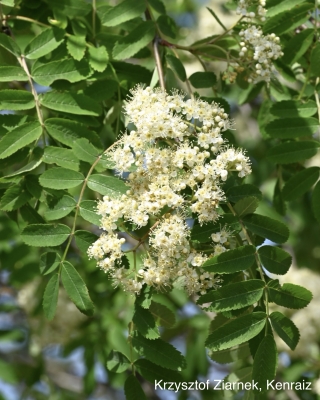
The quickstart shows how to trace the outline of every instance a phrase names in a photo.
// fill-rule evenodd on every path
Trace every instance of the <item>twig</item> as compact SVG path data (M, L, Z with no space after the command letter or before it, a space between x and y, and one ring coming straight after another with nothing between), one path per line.
M158 73L160 86L165 92L165 83L163 70L161 61L158 47L159 43L159 38L160 37L156 36L153 43L154 55Z

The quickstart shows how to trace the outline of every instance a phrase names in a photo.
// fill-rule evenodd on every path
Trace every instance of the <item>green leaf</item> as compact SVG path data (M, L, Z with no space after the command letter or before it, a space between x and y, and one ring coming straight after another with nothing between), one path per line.
M185 82L187 77L185 69L180 59L172 55L168 54L167 53L166 58L167 62L171 68L176 74L181 81Z
M186 367L186 361L182 354L177 350L170 344L166 342L161 339L150 340L145 338L137 332L134 332L134 335L132 337L132 344L134 348L139 354L143 356L150 361L162 367L170 369L179 371Z
M116 373L120 373L124 372L128 369L131 368L131 364L127 357L123 354L120 352L112 350L109 355L107 359L106 366L109 371Z
M177 31L177 26L175 22L172 18L167 15L160 15L157 20L157 25L162 33L167 36L173 39L177 38L176 37Z
M39 224L47 222L41 217L37 211L28 204L25 204L25 205L21 207L19 211L21 216L23 220L29 224Z
M308 102L303 103L296 101L290 100L286 100L280 102L274 103L270 110L271 114L278 117L283 118L293 118L298 117L305 118L312 117L317 111L317 107L316 103L312 100L306 101Z
M99 116L102 111L100 105L91 98L82 94L78 94L69 92L60 93L60 92L51 91L44 94L40 99L42 105L50 109L67 113L73 114Z
M231 320L222 326L217 329L209 335L206 341L206 346L210 349L214 351L219 351L225 349L227 349L240 344L246 342L257 335L264 327L266 322L267 315L263 312L254 312L254 313L242 316Z
M153 21L144 21L134 29L126 36L120 40L116 43L113 49L113 58L116 60L122 60L127 59L133 56L140 50L149 44L153 40L155 33L155 27Z
M319 67L320 57L320 44L318 41L313 48L310 59L311 69L311 74L314 76L320 76L319 70L318 65Z
M19 183L8 188L4 194L1 199L0 205L0 209L4 211L11 211L16 210L25 204L30 200L32 196L31 195L28 191L26 191L25 187L20 185Z
M140 16L144 12L146 8L146 4L144 0L136 0L134 3L130 0L125 0L116 6L111 8L103 15L102 20L102 25L110 27L118 25L122 23L133 19Z
M39 84L45 86L50 86L54 81L62 79L71 82L71 83L80 81L88 78L91 74L90 68L87 60L77 61L71 58L67 59L54 61L41 65L37 67L32 71L32 75L35 81Z
M159 303L152 301L151 302L149 309L150 312L153 316L157 324L157 325L162 326L166 328L171 328L175 325L176 321L175 315L170 309L163 305Z
M277 352L276 344L272 335L268 335L263 338L260 344L254 358L252 374L252 381L257 383L258 388L258 392L265 393L268 389L268 383L275 379L276 372L278 355Z
M97 214L97 202L92 200L85 200L80 203L80 205L79 209L81 217L83 218L87 221L97 226L100 226L100 222L101 216Z
M287 273L292 263L292 258L290 254L278 247L272 246L263 246L259 248L258 253L261 261L264 267L270 272L279 275L283 275Z
M291 10L282 12L271 18L267 20L263 27L263 31L265 34L269 34L273 33L279 36L289 31L293 30L307 20L308 12L309 11L314 8L314 4L308 3L304 4L298 5Z
M82 252L86 253L88 249L98 238L98 236L88 231L83 230L79 230L77 231L76 231L74 236L75 236L76 243L79 248Z
M273 206L276 211L281 215L285 216L286 214L286 205L283 198L281 188L282 184L280 181L280 179L279 178L276 182L274 190L273 199Z
M267 19L268 18L272 17L282 12L290 10L296 6L300 4L305 2L305 0L283 0L280 2L274 2L273 1L272 6L268 7L267 15Z
M54 318L56 311L58 301L59 287L59 274L57 273L52 276L47 285L44 293L43 300L43 305L44 313L46 317L48 320L52 320Z
M227 190L227 196L228 200L235 203L244 198L249 197L255 197L259 200L263 199L262 198L262 194L260 190L255 186L250 184L245 184L237 186L232 186L231 188Z
M0 66L0 82L22 81L28 81L28 78L25 72L21 67L13 66Z
M308 191L317 181L319 177L319 171L320 171L319 167L310 167L298 172L289 179L285 184L282 191L284 201L290 201L295 200L300 197Z
M165 382L182 382L182 377L178 372L165 368L158 366L146 359L138 359L134 364L137 370L142 377L152 383L162 380Z
M74 154L72 150L59 147L47 146L46 146L44 151L43 160L45 163L50 164L56 164L62 167L63 167L77 171L78 171L79 167L79 162L77 158Z
M237 218L231 214L224 214L219 218L217 222L213 223L210 222L202 226L198 224L194 225L191 231L191 239L201 242L207 242L212 240L211 237L212 233L219 232L224 225L227 225L232 231L237 231L241 229L239 222Z
M83 138L74 141L73 146L73 152L74 154L79 160L87 162L91 164L93 164L97 159L101 153L98 149L93 146L87 139Z
M113 198L121 196L123 194L125 194L128 188L123 181L119 179L112 176L108 176L100 174L94 174L89 177L87 184L90 189L99 193L105 195L109 196Z
M35 147L32 152L30 158L29 156L30 161L25 165L14 172L8 175L6 175L6 179L7 178L19 175L24 174L31 171L35 169L42 163L43 149L39 147Z
M278 119L270 122L265 128L266 133L274 138L285 139L295 138L300 137L309 136L315 133L319 126L319 121L315 118L287 118L283 119Z
M71 230L68 226L60 224L50 225L52 224L32 224L34 225L29 225L22 231L21 236L23 242L30 246L42 247L57 246L61 245L70 236Z
M91 5L87 3L83 0L54 0L53 4L55 9L58 9L60 13L64 14L70 18L79 17L83 17L87 15L91 10Z
M67 195L64 195L52 209L47 210L44 214L45 218L49 221L53 220L60 219L68 215L76 206L76 201L71 197Z
M288 142L277 145L273 147L267 151L267 158L272 162L280 164L286 164L298 162L312 157L316 154L320 144L315 141L301 141L297 142Z
M17 57L18 57L21 55L21 51L19 47L13 39L9 36L3 33L0 33L0 46L4 48L11 53Z
M75 60L80 61L84 56L86 48L86 41L85 37L72 35L69 35L66 43L67 49L69 53Z
M20 149L31 143L36 140L40 137L42 132L42 128L39 122L29 122L19 126L6 134L0 141L0 159L5 158L13 154Z
M74 303L79 310L86 315L91 316L94 314L94 306L89 296L88 290L84 282L79 274L73 266L73 265L66 261L62 263L61 277L63 285L67 293L70 298Z
M105 79L107 80L100 81L100 80L93 83L84 90L84 94L90 97L92 97L99 101L107 100L112 98L117 90L119 86L118 82L115 81L110 79Z
M252 213L256 210L259 204L259 200L255 197L253 196L249 196L251 197L246 197L241 199L234 205L234 209L237 215L237 216L241 217Z
M130 375L126 380L124 384L124 389L126 400L147 400L146 396L139 382L135 376L134 375Z
M148 0L148 4L156 11L161 14L166 14L166 10L165 6L161 0Z
M0 3L2 5L10 7L14 7L15 3L14 4L14 0L1 0Z
M288 308L294 309L298 309L306 307L309 304L313 297L311 292L305 288L295 284L287 283L282 286L281 287L278 280L273 280L268 283L269 301Z
M243 222L246 227L254 233L265 238L270 240L276 243L283 243L287 241L289 237L289 230L286 225L281 222L265 216L257 214L252 214L244 217Z
M4 381L4 385L6 382L13 385L14 384L18 384L18 378L16 372L16 370L12 362L7 362L2 359L0 359L0 377L1 381ZM5 397L1 395L0 399L2 400L6 400L6 398Z
M220 312L224 311L240 309L255 303L261 298L265 285L262 280L252 279L247 281L232 283L215 290L213 290L200 297L197 302L199 304L211 303L208 309L211 311Z
M116 71L119 81L123 80L136 83L143 83L150 84L152 73L146 68L139 65L130 64L126 62L117 61L113 61L112 64Z
M234 362L241 359L245 359L250 355L250 351L248 343L246 342L230 348L218 351L210 351L209 349L208 355L212 360L218 363L223 364Z
M30 109L35 107L35 103L33 95L29 92L24 90L13 90L9 89L7 90L0 90L0 110L25 110Z
M289 346L291 350L295 349L299 341L300 337L299 331L295 324L288 318L283 315L282 313L278 312L273 312L270 316L271 323L274 330L285 343Z
M81 184L84 180L84 176L79 172L64 168L60 167L56 167L45 171L38 180L41 186L53 189L67 189L75 187Z
M72 121L66 119L58 118L50 118L45 121L45 127L50 136L61 143L69 147L73 147L76 140L80 138L85 138L87 139L98 148L102 147L100 140L96 133L88 129L82 124Z
M42 275L46 275L54 271L59 265L61 261L61 259L60 255L56 252L49 252L42 254L40 260L40 272Z
M190 83L196 88L208 88L213 86L216 82L216 77L214 73L212 72L194 72L189 78Z
M26 58L31 59L37 59L44 56L49 53L56 49L64 40L64 34L65 34L64 30L54 27L53 28L47 29L42 32L33 39L28 45L24 51Z
M314 29L306 29L291 38L285 46L283 50L284 55L281 59L286 65L291 65L298 61L306 52L312 44L314 35ZM307 115L310 116L312 115Z
M143 308L137 304L135 306L135 312L132 320L135 325L136 328L145 338L150 339L155 339L160 337L155 321L152 315L148 309Z
M101 46L98 48L91 46L89 48L89 62L91 67L95 70L99 72L103 72L106 68L109 60L108 52L104 46Z
M313 213L316 219L320 222L320 180L316 185L313 191L312 196L312 207Z
M224 274L232 273L244 270L250 268L254 262L255 258L255 252L256 250L254 246L249 245L245 246L242 246L235 249L227 251L209 259L201 267L207 271Z

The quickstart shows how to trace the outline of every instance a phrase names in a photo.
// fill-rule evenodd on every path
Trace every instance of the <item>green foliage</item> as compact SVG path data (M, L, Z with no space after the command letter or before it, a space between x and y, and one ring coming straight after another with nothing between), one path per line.
M106 365L109 371L117 373L121 373L127 370L130 366L130 362L125 355L124 355L120 352L112 350L109 355L107 359Z
M21 233L21 238L27 245L41 247L58 246L65 242L69 236L71 232L71 230L68 226L61 224L52 225L48 224L29 224Z
M146 359L138 359L134 364L138 371L141 376L145 379L152 383L156 381L164 380L166 382L182 382L182 376L178 372L171 370L167 368L160 367L160 366L153 363Z
M138 51L142 49L151 42L154 36L155 31L155 27L153 21L145 21L139 25L125 37L121 40L116 43L113 50L113 58L116 60L123 60L131 57L135 55Z
M309 304L312 299L312 293L305 288L295 284L286 283L282 286L280 285L278 280L273 280L268 283L269 301L288 308L297 309L304 308Z
M79 274L76 270L71 263L65 261L62 264L61 275L61 279L64 287L67 293L70 298L81 312L89 316L92 316L94 312L94 306L89 296L88 290L84 282Z
M135 325L137 329L145 338L150 339L155 339L160 337L159 333L154 319L150 311L136 304L135 308L135 312L132 320Z
M29 92L21 90L12 90L0 90L0 110L26 110L35 107L35 102L32 94Z
M213 86L216 82L216 77L214 73L212 72L196 72L190 76L189 79L191 84L196 88L205 88Z
M277 353L273 332L293 351L301 336L289 313L269 310L269 303L295 310L306 307L312 299L312 292L300 286L271 279L269 274L285 275L294 260L298 267L317 269L320 213L319 150L319 79L320 49L317 5L311 0L268 0L266 22L255 20L265 34L277 34L284 54L276 60L268 59L274 66L270 81L249 82L253 71L257 69L251 48L240 58L240 30L247 26L242 16L232 29L217 10L208 9L214 20L208 37L194 39L193 29L180 21L197 20L193 2L164 2L160 0L123 0L112 2L76 0L0 0L2 31L0 35L0 180L0 248L1 266L10 283L0 280L5 293L32 287L32 300L21 305L20 314L32 319L27 328L33 341L32 330L36 327L37 343L51 343L50 332L58 328L64 344L64 354L83 347L87 373L83 380L84 392L74 394L45 372L41 351L35 358L31 353L27 369L15 358L0 362L0 378L12 384L20 383L21 367L25 369L24 384L29 397L38 398L37 384L45 376L52 398L70 399L93 396L95 359L108 369L108 390L123 388L127 400L139 400L154 396L154 381L175 382L192 381L208 375L210 365L206 353L215 363L230 364L225 382L258 382L261 392L214 392L218 399L260 399L285 396L283 392L267 393L266 381L276 379ZM207 279L208 289L190 298L178 288L186 278L182 272L174 285L144 286L139 295L129 296L121 288L121 279L113 281L102 271L93 267L97 260L88 260L87 250L98 238L101 215L97 215L97 203L104 195L117 200L128 193L127 172L134 172L135 166L120 176L107 151L125 133L136 129L123 111L124 101L136 85L160 86L159 73L167 90L185 90L187 98L219 103L237 122L236 133L230 128L220 132L229 147L237 148L240 141L252 163L252 176L244 180L236 163L228 170L228 179L220 182L226 198L216 205L213 193L210 198L220 217L214 222L201 223L189 208L182 210L175 205L151 216L146 226L138 227L124 218L114 221L120 227L119 238L125 237L124 254L115 268L123 266L132 276L141 274L143 260L152 252L149 238L167 213L182 213L190 224L190 247L208 258L206 262L194 268L198 280ZM290 352L291 364L285 371L280 366L277 372L280 381L297 381L318 375L317 361L312 354L297 362ZM66 297L62 308L57 296L66 294L82 313L92 318L73 326ZM3 343L28 341L20 330L0 330L0 339ZM197 136L202 129L202 121L188 120L191 146L195 149ZM154 143L155 148L174 148L180 143L160 136ZM193 202L203 179L195 176L194 190L184 190L183 196ZM211 237L223 229L229 233L219 249ZM184 307L188 300L202 306L191 317ZM213 160L217 154L214 140L207 149ZM43 332L47 332L45 318L51 320L49 337L43 340ZM220 8L234 12L235 4L227 3ZM256 120L261 134L251 132ZM184 349L184 357L175 347L176 343ZM197 66L189 77L190 63ZM277 246L263 244L266 238ZM215 32L218 25L224 30L222 34ZM199 33L206 29L200 20ZM206 400L206 391L197 394ZM188 395L180 392L181 399Z
M285 184L283 188L283 196L284 200L289 201L295 200L307 192L317 181L319 177L319 167L310 167L299 172L292 176Z
M254 233L270 240L277 243L283 243L287 241L289 237L289 231L286 225L285 225L279 221L273 219L262 215L255 214L251 214L244 217L243 219L244 225Z
M46 188L57 189L67 189L75 187L81 184L84 180L84 176L79 172L69 169L60 167L56 167L48 170L43 173L40 178L39 182L42 186Z
M100 174L92 174L88 180L88 187L93 190L103 195L107 195L111 197L117 197L122 194L125 194L127 190L125 183L119 179L111 176L107 176Z
M219 312L240 309L258 302L261 297L263 293L264 287L264 282L260 280L250 280L237 283L233 283L225 286L218 290L209 292L198 299L198 304L211 303L208 309L211 311Z
M27 46L24 52L26 58L31 59L37 59L46 55L56 49L64 40L65 32L61 29L55 27L48 29L43 31L30 42Z
M303 141L299 142L288 142L281 144L275 146L270 149L267 154L267 158L271 161L275 163L282 164L288 164L298 162L303 160L308 159L316 155L319 147L319 143L315 141Z
M245 270L251 267L254 261L255 247L250 245L246 246L242 246L230 251L223 253L208 260L203 264L203 268L208 271L222 274L229 273L227 274Z
M59 274L55 273L50 279L46 287L43 298L43 308L46 318L49 320L53 319L56 312L57 302L58 302L59 284Z
M275 378L277 365L277 351L276 344L272 335L266 335L261 342L255 355L254 360L252 374L252 378L255 383L257 381L258 391L263 393L267 391L268 387L268 382L270 382Z
M257 335L264 327L266 322L266 314L262 312L255 312L248 315L242 316L231 320L220 327L211 333L208 337L206 341L206 346L213 351L217 351L227 349L240 344L246 342Z
M270 272L279 275L283 275L287 273L290 267L292 262L292 258L290 254L280 248L273 246L261 246L258 251L259 256L264 267Z
M137 332L135 332L131 339L133 347L139 354L139 355L143 356L148 360L159 366L173 370L180 371L186 367L186 360L179 351L174 348L171 344L167 343L161 339L157 339L151 340L145 338Z
M300 335L298 330L294 323L288 318L281 313L276 311L269 315L270 317L271 323L275 331L284 342L289 346L291 350L294 350L297 345L299 341Z
M143 391L139 382L135 376L131 375L130 375L125 382L124 387L125 394L127 400L145 400L147 399Z

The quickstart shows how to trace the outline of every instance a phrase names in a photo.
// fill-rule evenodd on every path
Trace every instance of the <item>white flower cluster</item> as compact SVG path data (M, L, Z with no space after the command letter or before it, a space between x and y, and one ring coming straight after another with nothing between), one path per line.
M264 22L266 18L265 18L267 10L265 9L266 1L264 0L239 0L238 2L238 6L236 12L238 15L242 15L248 19L257 18L255 19L259 19ZM253 11L248 11L251 10Z
M242 40L240 44L241 50L239 54L242 58L246 58L250 62L251 60L255 64L252 75L247 81L255 83L262 81L270 82L272 67L273 67L272 60L275 60L284 55L279 44L280 40L274 33L266 35L263 35L261 28L252 25L245 29L241 30L239 34Z
M170 95L160 89L143 88L139 86L132 90L132 98L124 104L128 121L136 126L130 133L123 136L109 153L119 173L130 172L127 179L128 191L118 198L110 198L106 196L99 202L97 212L101 217L101 228L106 232L88 250L89 256L98 260L98 265L112 276L116 284L121 284L125 290L138 294L144 284L158 288L170 286L177 280L190 293L204 292L215 284L216 278L200 269L207 257L192 248L189 239L190 233L185 221L185 216L194 213L201 224L210 221L215 221L219 218L218 207L225 195L219 185L228 178L230 171L235 171L241 178L251 173L249 158L244 155L243 151L227 146L221 133L232 126L227 114L217 103L209 104L201 99L190 99L185 101L182 94L175 92ZM147 234L138 240L138 246L144 246L147 256L137 270L127 269L120 265L122 239L118 239L115 232L120 230L119 224L127 221L138 228L149 226ZM216 243L216 252L220 253L225 250L220 239L219 250Z

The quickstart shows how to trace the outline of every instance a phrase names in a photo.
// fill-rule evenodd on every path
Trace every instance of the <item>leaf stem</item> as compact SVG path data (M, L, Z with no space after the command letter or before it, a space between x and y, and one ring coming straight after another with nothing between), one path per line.
M75 213L72 229L63 255L61 259L61 264L65 259L72 241L76 228L77 219L79 212L80 206L88 180L92 173L94 169L100 160L102 156L100 154L90 168L82 186L78 201L75 208L76 208Z
M41 22L28 17L16 15L7 15L7 19L12 19L21 20L29 22L45 27L49 28L53 26L46 24L45 24Z
M165 92L165 83L163 69L160 57L159 50L158 45L159 47L159 36L157 35L154 40L153 43L154 56L157 68L159 79L160 86Z
M43 143L43 147L45 147L45 129L42 111L41 109L41 105L39 99L38 94L34 86L33 81L24 56L22 55L22 56L17 58L21 66L24 70L27 75L29 84L30 86L31 92L34 98L36 109L38 119L41 126L42 132ZM34 147L37 145L39 138L35 143ZM29 161L30 159L32 154L31 152L30 156Z
M317 106L318 118L320 124L320 103L319 96L318 92L317 87L320 81L320 78L318 77L316 78L314 94ZM319 140L320 138L320 132L319 134Z

